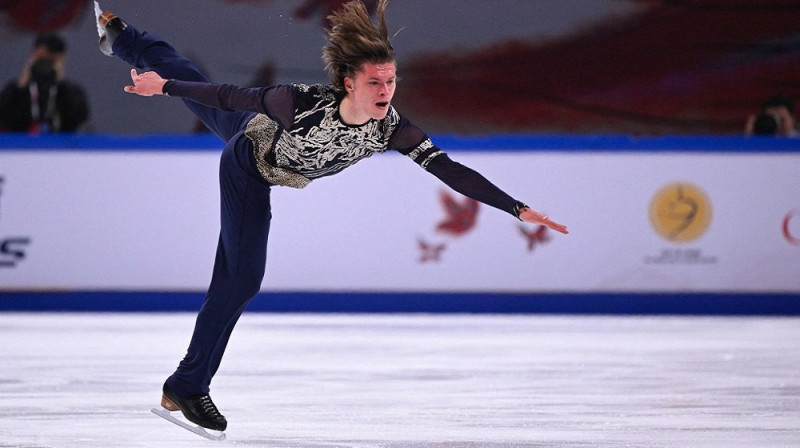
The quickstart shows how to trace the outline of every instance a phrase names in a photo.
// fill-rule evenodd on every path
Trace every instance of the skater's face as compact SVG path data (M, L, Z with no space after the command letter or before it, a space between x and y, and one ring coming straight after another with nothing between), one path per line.
M386 117L396 86L396 66L395 62L379 63L371 63L365 62L354 77L345 77L344 83L347 94L357 118L360 124L372 119L380 120Z

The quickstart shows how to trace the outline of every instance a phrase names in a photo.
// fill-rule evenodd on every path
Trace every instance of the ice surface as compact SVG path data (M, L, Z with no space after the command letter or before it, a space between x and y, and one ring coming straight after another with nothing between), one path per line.
M800 447L800 320L791 318L607 317L452 315L295 315L250 313L243 315L211 390L215 402L228 419L227 442L209 442L149 413L159 402L161 384L185 352L195 317L191 314L42 314L0 313L0 448L35 448L192 447L227 444L258 447L681 447Z

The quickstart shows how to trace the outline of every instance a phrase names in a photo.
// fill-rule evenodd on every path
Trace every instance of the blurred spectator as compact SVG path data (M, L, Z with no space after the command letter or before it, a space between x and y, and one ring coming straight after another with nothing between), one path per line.
M749 131L749 135L762 136L775 136L779 135L780 123L780 118L774 114L764 111L763 111L756 115Z
M31 52L19 78L8 83L0 94L0 130L8 132L25 132L33 134L44 133L59 133L76 132L85 125L89 114L88 102L83 88L65 79L66 44L62 38L54 34L43 34L36 38Z
M748 117L745 131L747 135L769 136L798 137L798 132L796 126L794 103L792 99L784 95L779 94L771 97L765 101L759 113Z

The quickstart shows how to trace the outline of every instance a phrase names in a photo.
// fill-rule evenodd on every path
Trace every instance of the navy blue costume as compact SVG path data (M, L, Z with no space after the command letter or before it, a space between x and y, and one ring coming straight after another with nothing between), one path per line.
M260 289L266 263L266 251L270 222L270 188L274 185L302 188L315 179L336 173L366 157L390 150L399 151L460 193L516 216L521 204L492 184L478 173L452 160L418 128L391 108L384 120L372 120L360 126L347 125L340 120L338 107L344 95L329 85L287 85L262 88L245 88L211 83L196 66L158 36L128 26L113 42L113 51L117 56L139 69L154 71L169 81L164 87L164 94L181 98L206 126L226 143L220 159L221 228L212 278L205 301L199 313L187 354L167 383L174 392L184 397L208 394L211 380L218 368L232 330L245 307Z

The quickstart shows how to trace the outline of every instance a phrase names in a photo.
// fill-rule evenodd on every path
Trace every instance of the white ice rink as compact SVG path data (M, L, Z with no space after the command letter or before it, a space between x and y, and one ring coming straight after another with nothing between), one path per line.
M226 442L209 442L149 413L159 402L161 384L183 355L193 326L194 314L34 314L6 313L0 317L0 448L71 448L241 446L264 447L708 447L731 448L800 447L800 320L796 318L604 317L453 315L295 315L244 313L212 388L212 396L229 421Z

